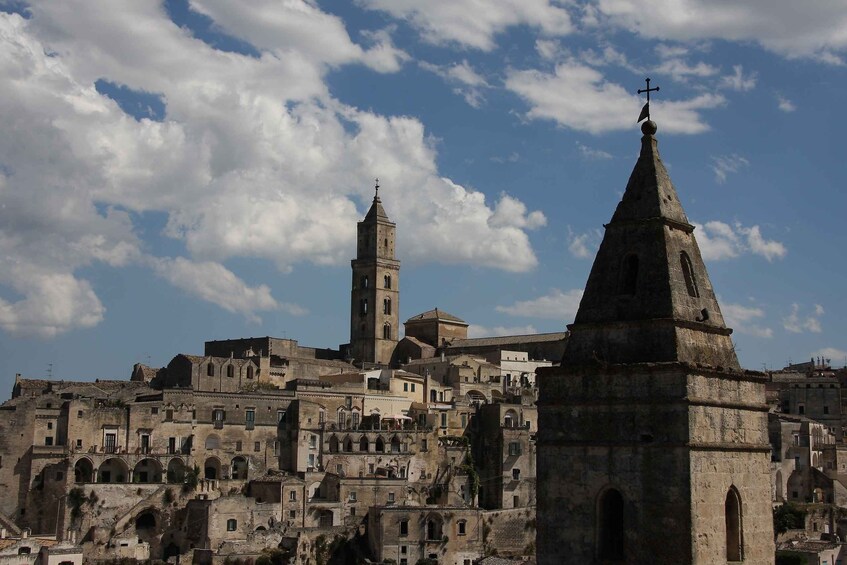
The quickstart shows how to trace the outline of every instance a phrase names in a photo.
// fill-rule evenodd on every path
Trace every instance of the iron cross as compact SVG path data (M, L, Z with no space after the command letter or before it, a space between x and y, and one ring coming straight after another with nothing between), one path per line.
M647 94L647 104L645 107L647 115L646 116L648 120L650 119L649 112L650 92L655 91L659 91L660 87L651 88L650 83L651 79L646 77L646 89L639 89L637 92L638 94L645 93Z
M375 194L378 198L378 191L380 187L378 178L376 178L375 181Z

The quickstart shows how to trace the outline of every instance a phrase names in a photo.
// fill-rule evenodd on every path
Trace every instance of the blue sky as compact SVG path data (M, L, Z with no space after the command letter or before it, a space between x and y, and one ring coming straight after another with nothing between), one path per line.
M305 345L333 347L348 340L349 263L354 251L355 225L369 206L377 176L386 210L397 223L401 277L401 320L436 306L468 320L474 335L562 330L572 319L598 243L626 184L639 148L638 114L645 75L661 88L651 107L664 160L687 211L745 367L762 369L822 355L843 366L847 357L847 312L841 292L847 241L844 150L847 37L847 4L844 0L719 2L703 0L493 0L480 10L475 0L239 1L212 0L31 2L0 0L0 389L9 390L16 373L43 378L51 365L54 378L127 378L134 362L164 365L178 352L200 353L204 340L266 335L293 337Z

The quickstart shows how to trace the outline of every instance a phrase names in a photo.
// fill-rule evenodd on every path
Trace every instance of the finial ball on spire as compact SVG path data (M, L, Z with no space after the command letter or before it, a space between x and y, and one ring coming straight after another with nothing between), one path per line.
M648 121L643 122L641 126L641 130L644 135L654 135L657 131L657 123L651 120L646 120Z

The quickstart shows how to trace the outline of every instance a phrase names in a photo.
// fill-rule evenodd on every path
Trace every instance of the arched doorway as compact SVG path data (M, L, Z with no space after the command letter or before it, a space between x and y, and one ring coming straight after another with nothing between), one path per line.
M624 559L624 502L622 494L614 488L610 488L601 494L598 504L598 555L601 560L619 561Z
M137 463L133 471L133 482L142 484L157 483L162 482L162 469L160 464L155 459L147 458Z
M128 481L129 471L127 464L120 458L113 457L108 459L101 464L98 470L98 483L124 483Z
M94 481L94 470L92 462L86 458L82 458L74 464L74 481L77 483L89 483Z
M246 480L248 473L248 462L244 456L237 456L232 459L230 467L230 477L234 480Z
M211 480L219 479L221 475L220 470L220 461L215 457L210 457L205 460L204 466L204 478Z
M168 483L180 483L184 482L187 469L184 463L179 458L174 458L168 463L167 476Z
M743 554L743 545L742 526L741 505L740 494L733 485L729 490L726 497L725 504L726 542L726 557L728 561L741 561Z
M146 510L136 516L135 523L135 528L137 532L155 530L156 526L156 516L154 512L150 510Z

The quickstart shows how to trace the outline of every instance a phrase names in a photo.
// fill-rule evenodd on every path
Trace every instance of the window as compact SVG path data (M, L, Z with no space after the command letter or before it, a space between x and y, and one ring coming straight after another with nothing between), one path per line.
M315 466L315 455L313 454L309 454L308 459L308 465L310 468L314 468Z
M357 495L356 491L351 491L349 494L348 498L349 502L356 502L357 500Z
M227 522L227 531L236 531L237 525L237 520L233 519L228 519Z
M521 446L519 442L510 442L509 445L509 455L512 456L516 456L521 454Z
M386 297L383 301L383 312L386 316L391 314L391 299Z
M311 449L315 449L316 447L317 436L313 435L309 435L309 448Z
M355 507L351 507L350 510L350 516L355 516L356 514L356 509Z
M520 507L520 498L518 495L514 495L516 496L513 496L513 507L518 508L516 507Z
M367 289L369 285L369 280L368 276L362 276L360 280L361 288L363 289Z
M682 251L680 254L680 261L683 274L687 290L690 297L699 298L699 292L694 275L693 268L689 257L686 252Z
M273 453L274 457L279 455L280 443L277 439L273 444Z
M512 470L512 475L514 480L519 480L520 478L520 469L515 468L515 469Z
M426 439L422 439L421 442L421 450L423 451L427 451L427 441Z
M446 428L447 426L447 414L445 413L441 413L441 426L442 428Z
M336 474L340 476L342 476L344 475L344 471L343 464L340 464L340 463L336 465Z
M225 418L225 411L222 409L213 409L212 417L215 428L222 428Z
M292 502L296 502L297 498L297 494L296 491L292 490L290 491L289 492L289 501Z
M354 429L358 427L360 420L360 413L357 411L353 411L351 415L352 417L352 426Z
M409 523L408 519L404 519L400 521L400 536L404 536L408 535L408 527Z
M242 442L241 440L237 440L235 444L235 450L238 452L242 451Z
M261 450L261 442L257 441L255 442L254 443L254 452L260 452Z
M408 392L409 390L409 383L405 383L404 382L403 387L404 392Z
M227 365L227 377L231 378L234 377L234 369L233 365L229 364L231 365Z
M82 410L78 410L77 413L77 417L82 418L83 416L83 412Z
M167 409L165 415L165 420L168 421L172 421L173 419L174 411L171 409Z
M53 444L53 437L51 436L49 436L45 438L45 445L48 446L52 446Z
M467 414L463 413L461 415L461 427L464 428L467 426Z
M805 408L804 404L799 404L798 407L798 414L800 415L804 415L805 413Z
M255 409L249 409L245 411L245 425L247 430L253 429L255 425Z
M829 414L829 408L828 406L824 406L823 409L823 414Z
M363 315L367 314L368 310L368 299L364 298L360 300L360 314Z
M168 453L173 455L176 451L176 437L169 437L168 440Z
M214 366L211 362L207 364L207 376L214 376L215 372L214 370Z
M741 561L743 558L743 544L741 516L741 503L739 494L735 487L731 487L726 496L725 507L726 539L726 557L728 561Z
M459 520L457 524L458 528L458 535L466 535L466 521L464 520Z
M601 495L598 507L598 554L601 560L623 560L624 556L624 502L621 493L615 489L609 489Z
M389 491L387 500L389 504L391 504L395 502L395 496L394 492L390 492Z
M384 288L386 289L390 289L391 287L391 276L389 275L385 275L384 278Z
M284 421L286 413L285 410L277 410L277 422L280 423Z
M368 473L371 475L373 475L375 470L375 466L373 463L369 463L368 466Z
M416 388L416 384L414 383L412 383L411 386L411 391L414 392L415 392Z
M76 448L79 449L83 447L82 440L83 439L77 439L76 442Z
M53 428L53 424L52 422L48 422L47 424L47 428L48 430L52 430Z
M624 295L635 295L637 286L638 272L639 265L638 256L631 254L623 258L621 269L621 276L619 286L619 294Z

